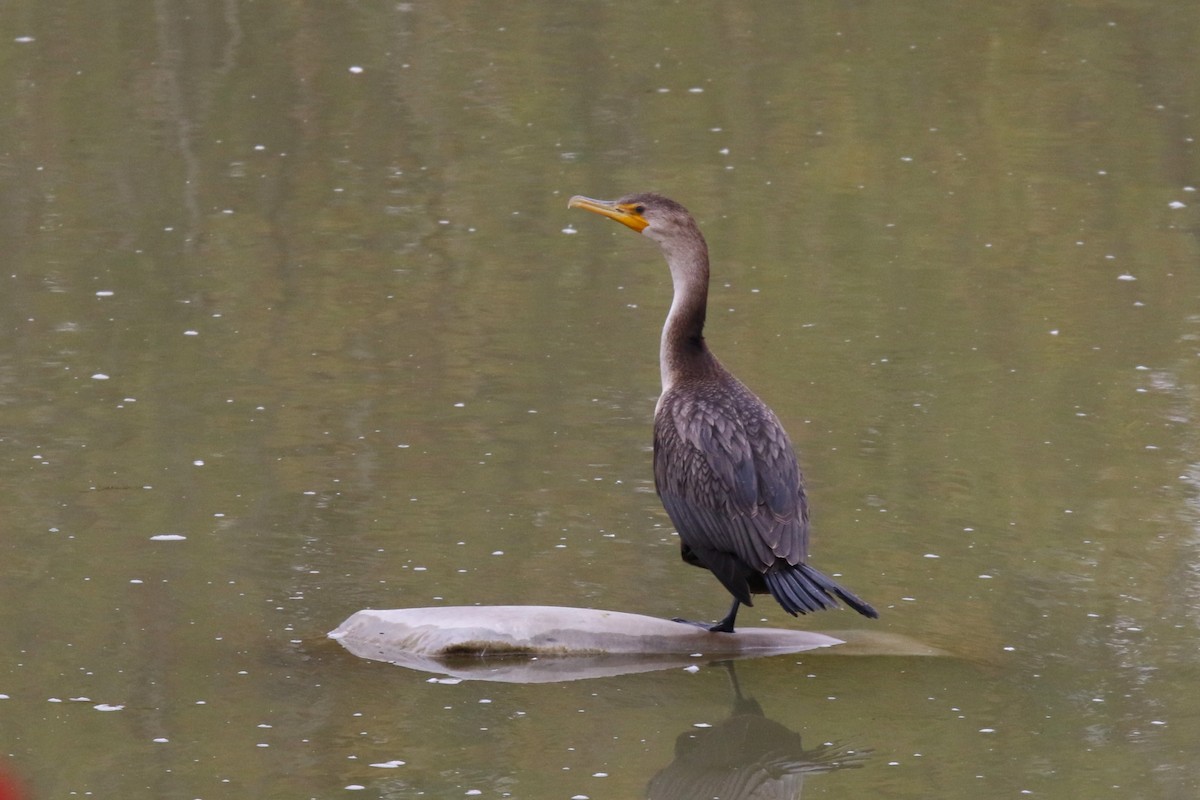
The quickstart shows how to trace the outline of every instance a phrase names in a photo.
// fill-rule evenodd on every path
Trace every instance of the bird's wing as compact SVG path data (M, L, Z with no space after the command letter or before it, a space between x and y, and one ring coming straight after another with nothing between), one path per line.
M764 570L780 557L797 564L807 558L807 512L798 466L788 438L771 411L745 389L743 395L722 391L665 395L655 422L655 479L662 502L684 541L692 549L736 554L745 564Z

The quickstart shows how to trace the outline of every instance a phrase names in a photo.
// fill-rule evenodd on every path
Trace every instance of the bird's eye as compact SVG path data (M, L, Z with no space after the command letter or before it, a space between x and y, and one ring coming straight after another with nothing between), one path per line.
M634 209L635 213L641 215L645 213L646 208L643 204L638 204Z

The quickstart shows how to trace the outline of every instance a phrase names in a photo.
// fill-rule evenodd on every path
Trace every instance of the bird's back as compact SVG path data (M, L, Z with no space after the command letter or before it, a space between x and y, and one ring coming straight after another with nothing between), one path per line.
M794 565L807 560L808 516L802 478L789 438L772 411L737 379L718 365L715 374L693 377L670 386L661 397L655 419L655 486L686 548L690 548L728 587L729 583L708 560L735 559L746 569L761 573L781 561Z

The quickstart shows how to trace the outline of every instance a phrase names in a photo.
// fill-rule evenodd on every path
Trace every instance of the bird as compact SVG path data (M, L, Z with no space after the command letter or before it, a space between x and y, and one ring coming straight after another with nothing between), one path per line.
M789 437L771 409L717 360L704 338L710 267L707 243L692 215L680 204L657 193L635 193L610 202L577 195L570 198L567 208L586 210L614 220L656 242L667 260L674 294L661 334L659 357L662 390L655 407L653 431L653 462L656 491L680 538L682 561L709 570L732 595L733 603L725 617L714 623L677 619L716 632L733 633L740 606L753 606L752 594L769 594L792 616L838 607L838 600L864 616L877 619L879 613L864 600L809 564L809 511L802 473Z

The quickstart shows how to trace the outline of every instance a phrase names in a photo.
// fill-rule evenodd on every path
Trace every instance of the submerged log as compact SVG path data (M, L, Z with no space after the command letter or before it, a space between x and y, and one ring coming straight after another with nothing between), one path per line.
M744 627L733 634L713 633L692 625L623 612L576 608L539 606L462 606L358 611L328 635L359 657L460 677L522 682L556 681L653 670L723 659L799 652L839 645L842 640L810 631Z

